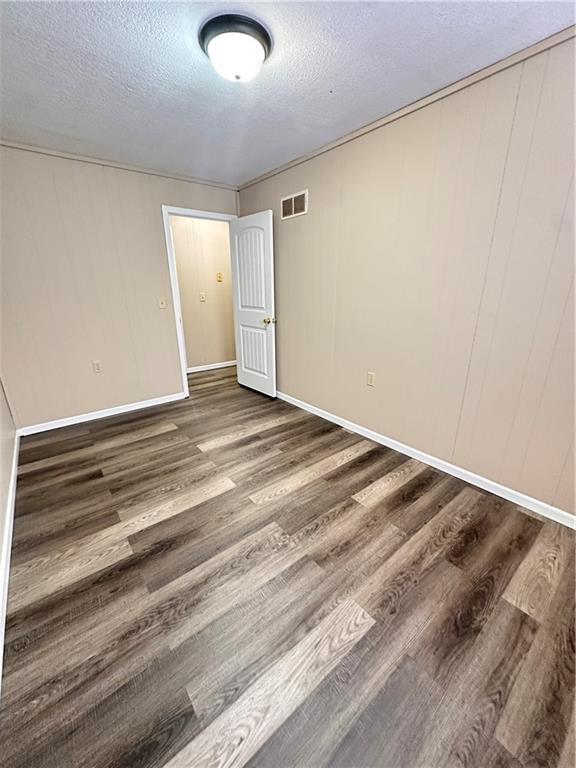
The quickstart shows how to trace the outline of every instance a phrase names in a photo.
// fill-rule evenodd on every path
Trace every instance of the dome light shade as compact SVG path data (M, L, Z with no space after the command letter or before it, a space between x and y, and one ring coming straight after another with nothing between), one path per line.
M207 46L207 53L216 71L223 77L229 80L246 82L253 79L258 73L265 58L265 50L259 41L249 35L236 32L226 32L213 38Z
M250 18L234 14L228 14L213 18L204 24L199 33L199 43L210 59L215 69L222 77L235 82L247 82L253 79L258 73L271 48L271 40L269 35L262 25Z

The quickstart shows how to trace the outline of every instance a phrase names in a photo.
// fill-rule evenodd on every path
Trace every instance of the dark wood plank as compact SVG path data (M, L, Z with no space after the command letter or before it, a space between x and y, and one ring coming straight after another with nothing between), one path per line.
M420 735L420 748L412 763L415 768L427 768L432 765L442 768L462 768L470 766L484 766L488 752L493 752L492 760L497 764L515 765L513 758L494 744L496 728L524 659L533 642L537 626L534 620L501 600L476 640L473 653L469 656L469 664L463 665L453 676L441 676L437 683L444 691L431 719L426 722ZM433 620L427 626L410 654L419 668L423 669L421 654L436 628Z
M514 505L291 406L237 385L233 368L190 375L190 399L22 439L17 493L0 723L2 768L176 768L208 765L274 768L528 768L573 768L574 624L573 532L535 519Z
M523 764L533 766L555 765L559 763L566 743L573 737L569 734L574 727L575 656L576 652L575 631L575 593L574 554L572 553L563 570L557 589L544 614L536 638L525 660L496 732L497 738Z
M412 765L419 752L426 722L433 719L441 693L430 678L420 671L409 657L403 657L382 688L363 710L338 746L330 760L330 768L348 768L352 765L364 768L381 765L384 757L386 768L404 768Z
M504 594L506 600L541 622L562 576L566 572L566 566L570 561L574 547L574 537L568 528L555 525L544 525L530 551L516 571Z
M462 569L466 576L459 590L455 590L437 615L426 644L419 653L419 661L433 678L444 684L453 677L463 673L472 662L477 652L476 639L493 613L515 568L529 550L540 527L539 523L513 509L512 514L503 516L500 501L490 497L483 497L477 507L477 515L469 526L463 528L462 537L447 551L447 558ZM496 513L501 526L486 528L486 520L491 518ZM486 534L482 541L478 530Z
M378 621L309 699L287 720L250 761L250 768L267 768L272 765L280 765L289 768L312 765L318 768L328 767L346 737L358 722L359 718L385 687L393 674L400 667L443 601L445 593L460 576L456 569L444 561L439 560L412 592L406 594L401 614L389 614ZM435 700L437 688L433 681L428 681L423 697ZM357 754L353 765L363 765L363 754ZM390 702L388 710L401 707L400 702ZM378 722L384 727L384 719Z

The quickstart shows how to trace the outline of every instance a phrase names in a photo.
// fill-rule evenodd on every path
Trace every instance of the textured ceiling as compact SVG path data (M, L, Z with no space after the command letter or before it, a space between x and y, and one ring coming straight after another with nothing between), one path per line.
M539 2L331 2L297 3L1 2L1 136L6 139L172 173L238 185L337 138L574 23L573 3ZM244 85L225 81L216 74L197 44L197 31L203 20L220 11L246 12L262 20L272 33L274 48L257 79Z

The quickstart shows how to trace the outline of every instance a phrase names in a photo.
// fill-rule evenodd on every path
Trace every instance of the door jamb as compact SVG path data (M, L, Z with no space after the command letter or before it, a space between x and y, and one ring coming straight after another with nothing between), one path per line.
M183 393L188 397L189 391L187 373L187 361L179 287L175 252L170 223L170 215L202 219L229 221L236 219L237 215L162 205L162 212L170 278L174 315L182 378Z

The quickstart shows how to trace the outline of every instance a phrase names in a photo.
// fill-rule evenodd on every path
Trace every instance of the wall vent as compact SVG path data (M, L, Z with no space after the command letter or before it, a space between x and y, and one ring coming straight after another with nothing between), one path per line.
M281 198L281 219L287 219L306 214L308 213L308 190L304 190L293 194L287 197Z

